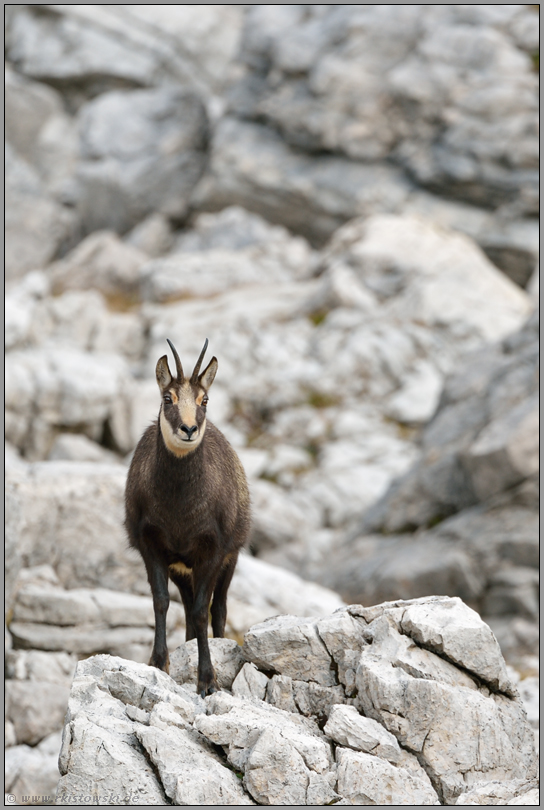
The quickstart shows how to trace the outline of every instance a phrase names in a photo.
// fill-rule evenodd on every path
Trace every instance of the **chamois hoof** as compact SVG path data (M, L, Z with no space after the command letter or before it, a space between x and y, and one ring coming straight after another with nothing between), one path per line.
M156 668L169 674L169 665L170 663L168 653L166 657L152 654L148 665L156 667Z
M216 682L212 681L209 685L205 685L199 682L197 689L197 693L203 698L216 692L220 691L218 686Z

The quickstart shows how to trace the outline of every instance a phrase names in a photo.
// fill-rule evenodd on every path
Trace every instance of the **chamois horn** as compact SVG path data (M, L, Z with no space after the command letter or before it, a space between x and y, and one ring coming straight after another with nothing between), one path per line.
M170 347L175 359L177 374L177 381L180 382L184 379L183 371L181 361L177 352L174 346L168 338L167 341Z
M192 382L197 382L199 374L203 359L207 349L208 343L208 339L206 338L204 346L198 359L193 371L191 379Z

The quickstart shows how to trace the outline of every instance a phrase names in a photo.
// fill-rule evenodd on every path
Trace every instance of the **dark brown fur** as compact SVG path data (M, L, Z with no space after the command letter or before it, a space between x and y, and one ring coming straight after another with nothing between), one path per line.
M168 576L178 586L185 609L186 621L186 640L197 637L199 657L197 690L199 694L208 694L218 689L210 657L207 635L209 606L212 599L211 618L214 637L223 637L226 618L226 597L239 552L247 538L250 526L250 505L246 479L241 463L223 434L207 420L201 443L184 457L175 456L166 446L157 420L144 433L134 453L126 485L126 526L131 546L139 551L144 560L153 596L155 615L155 638L150 664L168 672L169 661L166 640L166 615L169 603ZM169 568L174 563L182 563L191 573L180 573Z

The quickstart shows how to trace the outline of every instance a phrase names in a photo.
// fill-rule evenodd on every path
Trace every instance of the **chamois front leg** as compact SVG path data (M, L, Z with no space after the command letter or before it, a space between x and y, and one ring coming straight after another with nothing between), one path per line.
M192 625L196 633L198 649L198 668L197 693L203 697L219 690L211 660L208 639L208 614L211 597L217 576L217 570L200 571L193 569L194 599L192 614Z
M179 589L185 613L186 629L186 642L191 640L197 636L193 625L193 604L194 602L192 580L190 575L180 574L170 570L170 577Z
M168 569L162 560L144 555L148 578L152 593L155 618L155 632L153 648L149 665L169 673L169 657L166 639L166 620L169 604L168 581Z
M227 613L227 594L234 572L238 557L238 552L235 552L227 558L216 585L214 592L211 610L211 619L213 634L215 638L223 638L225 628Z

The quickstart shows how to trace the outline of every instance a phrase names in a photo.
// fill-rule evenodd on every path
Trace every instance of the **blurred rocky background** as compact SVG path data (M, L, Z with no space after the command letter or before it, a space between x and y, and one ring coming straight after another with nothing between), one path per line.
M250 551L240 563L229 597L229 635L239 641L250 626L274 614L326 615L345 602L366 604L438 594L460 597L486 620L498 639L534 726L537 722L538 426L538 5L333 6L273 5L7 5L6 10L6 559L8 792L54 796L61 729L76 661L99 652L146 662L152 640L153 612L143 564L125 545L122 490L131 452L160 405L153 370L170 337L186 364L196 358L207 336L220 364L208 411L242 458L250 482L255 516ZM174 602L169 614L171 650L183 640L183 610Z

